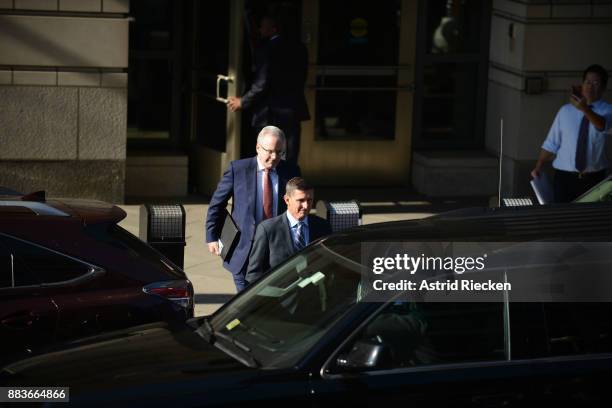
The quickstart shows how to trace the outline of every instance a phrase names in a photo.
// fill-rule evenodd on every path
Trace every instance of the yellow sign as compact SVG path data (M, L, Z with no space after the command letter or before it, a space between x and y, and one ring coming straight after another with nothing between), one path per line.
M240 325L240 323L239 319L234 319L226 325L227 330L230 331L236 327L236 326Z
M358 38L366 36L368 33L368 21L363 18L354 18L350 23L350 32L353 37L358 37Z

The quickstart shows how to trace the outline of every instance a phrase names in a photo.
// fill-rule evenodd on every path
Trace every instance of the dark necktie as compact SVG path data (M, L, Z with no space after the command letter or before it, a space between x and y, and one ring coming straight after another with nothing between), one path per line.
M273 198L271 181L269 169L264 169L263 186L263 220L273 217Z
M297 251L299 251L305 247L306 245L305 233L304 229L305 225L301 220L297 225L296 229L295 240L294 244Z
M579 132L576 149L575 160L575 167L578 172L582 172L586 169L587 165L588 136L589 126L589 121L585 115L584 115L581 122ZM589 105L589 109L593 106Z

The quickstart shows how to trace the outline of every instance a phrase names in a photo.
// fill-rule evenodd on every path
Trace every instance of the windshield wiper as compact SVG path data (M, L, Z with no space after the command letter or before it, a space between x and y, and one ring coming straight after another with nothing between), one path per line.
M210 322L208 317L204 317L203 324L199 325L195 331L196 333L209 343L212 344L215 342L215 333L213 328Z
M261 364L252 356L250 347L229 335L218 332L217 337L225 340L229 342L234 345L236 350L241 350L240 354L246 358L239 357L223 346L218 342L215 343L216 346L222 349L232 355L239 360L243 362L248 366L254 368L261 367Z

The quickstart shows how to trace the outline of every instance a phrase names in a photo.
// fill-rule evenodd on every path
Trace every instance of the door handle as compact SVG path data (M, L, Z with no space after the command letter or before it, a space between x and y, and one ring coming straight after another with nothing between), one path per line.
M223 79L223 81L227 81L229 83L233 82L234 78L232 76L228 76L220 75L221 74L217 75L216 84L216 100L225 104L229 103L227 98L222 98L220 95L220 83Z
M0 322L2 325L12 329L21 329L31 327L35 320L38 320L38 315L33 312L27 312L3 318Z
M523 398L523 394L517 391L516 393L507 393L491 394L479 395L472 397L472 402L477 405L483 407L490 408L503 407L514 406L514 404L519 403Z

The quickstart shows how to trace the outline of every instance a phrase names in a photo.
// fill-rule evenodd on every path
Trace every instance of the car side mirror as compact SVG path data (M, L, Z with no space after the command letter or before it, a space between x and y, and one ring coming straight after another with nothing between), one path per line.
M365 369L379 369L391 366L391 355L389 349L383 343L372 340L358 340L348 353L339 355L336 360L336 366L346 371L357 371Z

